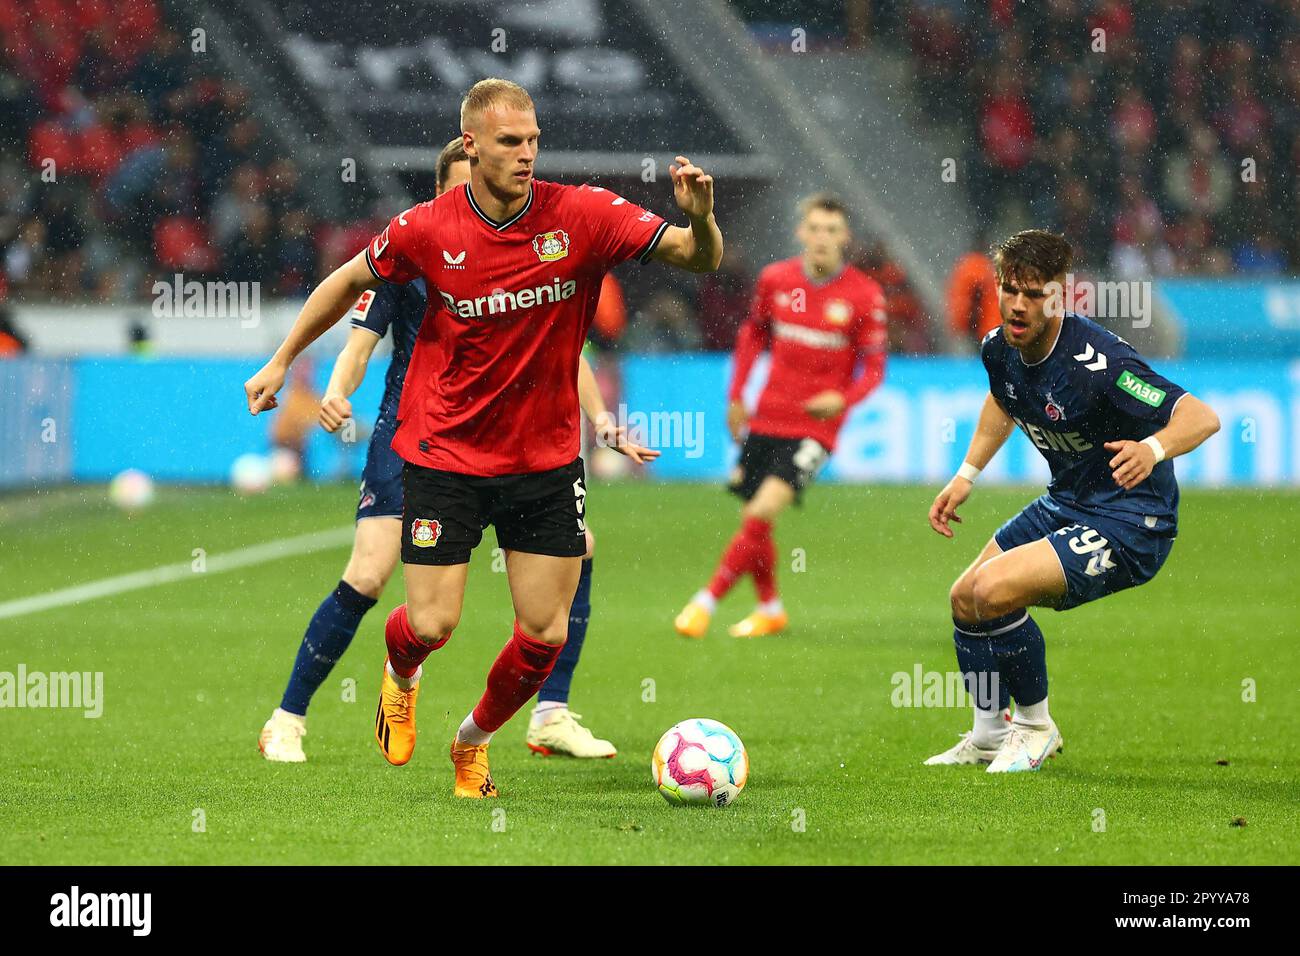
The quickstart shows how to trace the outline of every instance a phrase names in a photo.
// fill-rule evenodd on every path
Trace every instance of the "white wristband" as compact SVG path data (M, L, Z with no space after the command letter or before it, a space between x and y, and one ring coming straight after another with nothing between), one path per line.
M981 473L982 469L964 461L957 471L955 476L963 478L973 483Z
M1153 435L1142 440L1142 443L1148 445L1153 451L1155 455L1155 460L1157 464L1166 459L1166 452L1159 440Z

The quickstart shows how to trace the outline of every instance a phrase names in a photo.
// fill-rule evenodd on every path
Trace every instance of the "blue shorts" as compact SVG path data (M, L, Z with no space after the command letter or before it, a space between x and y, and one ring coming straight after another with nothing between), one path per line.
M1003 551L1046 538L1055 550L1065 575L1067 591L1056 610L1067 610L1131 587L1142 585L1156 576L1172 549L1174 538L1166 533L1158 533L1100 514L1066 513L1045 494L1034 501L997 531L993 539Z
M395 423L381 416L377 422L368 446L356 513L356 520L373 517L390 517L401 518L403 513L402 467L404 462L390 446L395 430Z

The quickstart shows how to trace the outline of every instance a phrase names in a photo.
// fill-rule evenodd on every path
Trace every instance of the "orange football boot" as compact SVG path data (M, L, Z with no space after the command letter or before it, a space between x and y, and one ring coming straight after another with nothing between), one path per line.
M462 744L454 739L450 751L450 756L455 768L455 786L454 793L455 797L477 799L498 797L498 791L492 779L487 756L488 744L476 745Z
M419 689L418 681L410 690L403 690L393 679L389 672L386 657L381 686L381 694L375 722L375 739L388 762L396 766L404 765L411 759L416 741L416 705Z
M691 600L675 618L674 626L679 634L694 639L703 639L708 629L712 615L704 606Z
M783 611L773 615L760 610L756 610L741 621L729 628L729 633L732 637L749 638L779 634L788 625L788 615Z

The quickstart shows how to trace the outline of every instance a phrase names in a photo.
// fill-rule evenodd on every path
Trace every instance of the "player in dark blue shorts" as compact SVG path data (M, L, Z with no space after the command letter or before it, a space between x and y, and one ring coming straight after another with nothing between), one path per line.
M1033 605L1064 610L1152 580L1168 557L1177 531L1178 488L1171 458L1191 452L1220 428L1212 408L1152 370L1127 342L1085 317L1063 312L1062 293L1073 250L1063 237L1032 229L1006 239L995 253L1002 324L984 339L980 352L991 386L963 465L935 500L928 517L934 530L951 539L957 509L969 496L975 479L1018 426L1049 463L1052 477L1046 493L1005 524L950 589L957 660L975 704L974 727L955 746L926 760L926 764L988 764L988 772L1034 771L1061 748L1061 736L1048 711L1044 636L1027 609Z
M406 285L388 285L363 293L347 316L351 325L348 342L337 360L320 409L320 424L329 432L352 426L350 397L361 384L373 352L384 335L392 333L392 355L385 379L385 390L369 444L359 494L353 550L339 583L315 612L304 635L280 705L263 727L258 747L267 759L280 762L305 762L301 739L306 733L305 715L311 698L349 646L365 614L375 605L399 562L403 505L400 458L391 448L407 366L426 310L427 292L422 278ZM437 171L439 193L468 180L468 160L458 138L440 154Z

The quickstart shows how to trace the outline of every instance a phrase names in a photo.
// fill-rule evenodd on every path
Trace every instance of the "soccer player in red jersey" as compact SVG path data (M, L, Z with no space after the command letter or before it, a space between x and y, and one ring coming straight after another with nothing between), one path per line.
M830 454L849 408L869 395L883 379L887 344L884 296L878 283L843 261L850 237L846 207L829 194L816 194L801 201L796 237L804 249L801 255L769 265L759 276L750 315L738 335L729 394L728 425L737 442L749 427L729 489L744 500L740 528L727 547L709 584L695 595L674 621L679 634L701 639L707 631L716 604L746 572L753 577L759 601L758 608L728 631L734 637L756 637L781 632L789 621L776 588L773 523L813 479ZM763 349L771 352L770 373L751 420L742 401L742 393L755 361Z
M565 186L533 178L540 134L531 98L522 86L492 78L473 85L462 104L461 122L471 181L398 215L359 255L326 278L310 295L292 330L270 361L244 384L249 408L254 415L272 407L292 359L340 318L364 289L424 276L432 294L407 373L393 446L405 462L402 552L408 601L391 613L386 626L387 649L375 735L388 761L404 765L414 750L416 705L423 660L448 640L459 621L470 553L490 523L503 550L516 619L512 634L488 673L486 691L460 727L451 747L457 797L496 797L486 753L492 734L532 698L549 674L567 634L569 613L586 547L584 473L579 451L577 371L580 350L590 326L605 272L628 258L652 259L696 272L716 270L723 252L722 237L713 216L713 178L681 155L670 169L676 202L690 223L679 228L601 188Z

